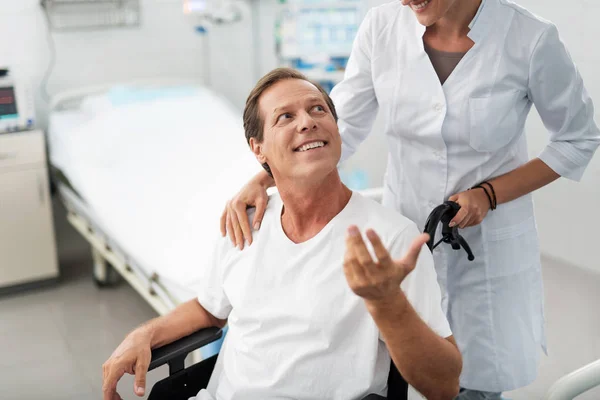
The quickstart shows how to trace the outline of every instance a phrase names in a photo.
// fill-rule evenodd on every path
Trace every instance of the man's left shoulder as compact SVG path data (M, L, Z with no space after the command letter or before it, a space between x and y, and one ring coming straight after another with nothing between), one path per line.
M416 224L410 219L399 212L390 208L384 206L376 200L369 198L358 192L354 192L354 195L357 196L357 208L360 208L366 220L365 222L368 227L373 229L379 234L391 238L396 236L409 229L416 228Z

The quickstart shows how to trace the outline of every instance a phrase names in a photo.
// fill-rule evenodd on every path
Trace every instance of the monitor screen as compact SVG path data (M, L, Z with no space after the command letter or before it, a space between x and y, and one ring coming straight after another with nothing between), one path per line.
M356 1L350 1L331 3L312 3L304 1L289 7L288 12L284 14L281 22L282 32L281 37L282 45L281 49L283 58L309 58L314 55L325 54L331 57L348 57L362 17L360 3Z
M16 118L18 114L16 100L15 96L14 87L0 87L0 119Z

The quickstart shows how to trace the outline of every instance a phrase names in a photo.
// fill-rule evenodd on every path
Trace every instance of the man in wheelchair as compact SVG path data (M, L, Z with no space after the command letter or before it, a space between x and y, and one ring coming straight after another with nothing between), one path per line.
M251 149L276 182L279 194L271 196L259 231L253 232L253 244L241 250L233 246L228 238L220 238L197 298L181 305L167 315L152 320L130 333L103 366L104 400L121 399L116 391L117 383L124 373L136 374L134 392L142 397L152 349L165 345L203 328L228 325L229 329L208 387L199 392L197 399L360 399L370 394L386 396L391 359L407 383L428 399L453 399L458 393L462 361L441 306L441 295L429 248L420 251L428 239L413 222L376 202L351 191L341 181L336 169L342 153L335 108L327 93L294 70L276 69L261 79L248 98L244 115L245 134Z

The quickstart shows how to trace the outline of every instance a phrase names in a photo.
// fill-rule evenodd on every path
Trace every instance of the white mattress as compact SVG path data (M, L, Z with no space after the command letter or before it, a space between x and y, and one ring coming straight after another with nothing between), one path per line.
M54 165L64 165L68 164L68 160L67 147L64 143L68 143L69 136L73 130L87 122L90 118L77 110L67 110L63 111L51 113L49 117L49 125L47 134L50 162Z
M66 175L93 213L95 221L114 240L148 273L157 273L172 295L181 300L190 299L210 260L215 241L219 236L219 218L225 203L247 180L261 169L245 140L241 116L222 98L205 89L200 89L191 94L129 102L115 106L73 110L53 112L50 117L49 137L50 161Z

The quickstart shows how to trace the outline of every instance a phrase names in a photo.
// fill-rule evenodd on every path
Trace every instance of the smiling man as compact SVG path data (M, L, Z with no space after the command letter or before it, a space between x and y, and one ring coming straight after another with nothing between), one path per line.
M279 192L269 200L260 230L253 232L253 244L242 250L234 247L228 238L222 238L216 247L212 265L208 266L199 297L182 305L169 314L151 321L131 333L104 365L104 400L117 398L116 384L124 372L136 373L136 394L142 394L151 350L205 327L229 325L229 330L208 388L198 393L198 399L361 399L371 394L385 396L391 359L409 384L429 399L452 399L457 394L461 359L441 307L441 296L430 251L423 248L428 237L420 234L413 222L371 200L351 191L341 182L337 169L341 154L341 143L334 104L327 94L293 69L277 69L262 78L249 96L244 114L245 136L257 159L274 178Z

